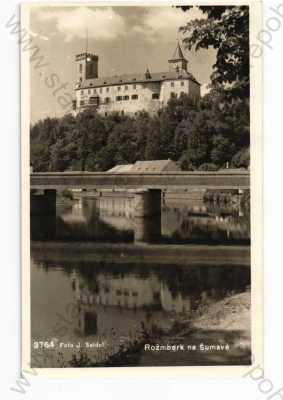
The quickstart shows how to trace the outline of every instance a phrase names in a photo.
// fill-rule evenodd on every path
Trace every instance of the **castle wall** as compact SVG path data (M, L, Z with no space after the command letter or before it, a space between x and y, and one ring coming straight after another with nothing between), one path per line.
M171 97L171 93L173 93L177 96L179 97L180 96L182 92L186 94L189 94L189 80L187 79L183 79L185 80L179 79L181 80L163 81L161 85L161 90L160 99L165 107L166 103L167 104ZM173 82L174 86L171 86Z
M178 97L183 93L191 95L192 97L196 99L200 97L200 89L199 85L189 79L177 79L179 80L174 80L159 82L146 82L142 83L107 86L96 88L80 89L76 90L77 109L82 109L92 104L90 98L99 97L99 101L98 112L105 114L113 112L118 112L133 113L144 110L152 113L156 112L167 104L173 93ZM154 99L152 95L160 97L155 99Z
M82 89L76 91L76 97L78 108L81 108L81 101L83 101L86 107L89 103L89 97L99 97L99 106L98 111L101 113L110 113L115 111L129 113L134 113L138 111L147 110L147 111L156 112L161 106L159 99L152 99L153 94L160 95L160 82L145 82L147 83L133 84L127 84L96 88Z
M188 83L189 83L189 92L193 99L194 98L196 100L200 98L200 85L199 85L195 82L190 80Z
M98 76L98 56L90 53L83 53L76 56L77 71L76 100L73 104L74 114L88 108L105 115L112 112L127 113L134 113L144 110L150 113L155 113L160 109L166 106L173 94L178 97L183 93L189 95L194 99L200 98L200 85L193 81L193 77L187 73L187 61L184 57L180 46L178 42L174 57L169 60L169 72L150 73L147 69L145 74L138 74L115 76L96 79ZM91 86L97 85L98 87ZM92 82L90 80L94 78Z

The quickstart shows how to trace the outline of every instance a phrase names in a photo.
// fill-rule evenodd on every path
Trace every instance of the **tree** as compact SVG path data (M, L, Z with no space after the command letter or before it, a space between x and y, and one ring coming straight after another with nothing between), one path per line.
M240 150L232 157L231 163L232 167L239 168L249 168L250 164L250 152L249 148L244 148Z
M209 112L205 111L199 111L194 118L193 123L188 119L187 120L188 129L189 131L187 143L187 157L188 163L195 167L197 167L203 163L210 161L209 156L210 156L211 138L214 133L215 133L214 128L210 123Z
M151 116L146 112L145 113L144 111L137 114L136 119L134 119L133 136L135 137L136 147L136 160L137 160L141 161L146 159L146 149L147 143L149 139L148 137L150 132L152 135L153 125L153 120Z
M232 155L234 154L235 148L234 144L226 137L220 134L213 136L212 141L211 160L214 164L219 165L221 166L225 164L225 162L230 161Z
M160 122L159 117L154 117L152 120L152 124L150 128L147 133L147 139L145 149L145 160L157 160L162 158L162 155L160 149L160 139L161 135L160 128Z
M86 111L78 115L76 119L76 130L77 152L77 157L81 162L81 168L83 171L87 169L92 170L96 170L96 165L95 156L100 150L107 142L107 135L106 130L103 119L98 113L94 113L90 111Z
M180 97L174 96L170 99L167 105L161 112L159 116L160 126L160 157L163 159L167 159L178 160L182 153L181 146L186 143L186 134L179 129L178 128L181 122L189 118L191 120L195 110L197 110L197 104L193 102L189 95L182 94ZM178 137L176 139L176 132Z
M97 170L100 171L105 171L115 166L115 159L116 149L114 144L112 143L107 143L107 145L100 150L97 154L96 156Z
M213 72L211 78L212 86L217 89L224 91L227 98L249 98L249 6L201 6L200 7L206 18L194 20L189 22L184 26L180 28L185 36L183 42L186 48L190 50L194 48L195 50L212 48L216 49L216 61L213 67ZM191 6L182 6L181 8L185 11L191 8Z
M30 149L30 161L33 165L34 171L48 171L50 167L50 163L51 149L52 145L56 142L57 138L58 131L59 125L59 118L47 118L40 121L31 127L30 134L30 140L31 144Z

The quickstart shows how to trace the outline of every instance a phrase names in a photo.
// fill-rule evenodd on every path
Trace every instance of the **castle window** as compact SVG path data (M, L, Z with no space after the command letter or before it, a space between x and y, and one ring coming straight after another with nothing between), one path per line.
M116 96L116 101L122 101L122 96Z
M131 96L132 100L137 100L138 99L138 95L135 94Z
M89 102L90 104L99 105L99 97L96 96L95 98L94 96L89 98Z
M153 295L153 300L158 303L160 302L160 292L154 292Z
M84 90L81 90L81 95L85 94L84 93Z
M110 103L110 97L106 97L105 99L105 103L108 103L106 104Z
M91 76L93 73L93 64L89 64L88 66L88 70L90 71L88 71Z
M125 85L124 91L125 89L125 91L128 90L128 85Z
M159 93L153 93L152 95L152 99L159 99Z
M136 91L136 87L137 87L135 83L133 86L134 91L135 89Z
M121 90L121 86L118 86L117 90L118 89L119 92Z
M81 100L80 102L80 106L84 106L85 102Z
M127 95L123 97L123 100L127 101L128 99L129 101L129 96Z
M91 90L89 88L88 90L88 94L91 94Z
M79 67L79 71L81 74L83 66L80 62Z
M101 88L100 87L99 92L102 93L103 89Z
M109 87L107 87L106 90L106 92L109 92Z
M171 82L171 87L174 87L174 82Z
M181 86L184 86L184 81L181 81Z
M97 92L97 90L95 88L94 91L95 95Z

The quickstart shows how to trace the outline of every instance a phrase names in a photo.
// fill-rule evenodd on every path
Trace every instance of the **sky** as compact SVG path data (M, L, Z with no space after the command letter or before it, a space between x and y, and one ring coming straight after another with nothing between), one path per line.
M48 7L44 6L31 6L30 23L28 32L33 44L38 47L38 55L42 56L41 67L35 68L35 60L31 64L31 123L46 117L60 116L64 114L68 108L67 99L74 95L75 73L75 55L82 53L86 50L99 56L99 76L111 76L127 73L144 72L148 67L151 72L168 71L168 59L173 55L178 39L182 45L182 35L179 31L179 27L196 18L205 18L200 10L195 7L186 12L172 7L143 7L135 6L119 7L67 6L61 7L52 5ZM184 54L188 61L188 69L202 85L209 83L213 65L215 61L215 51L211 49L205 49L196 52L184 50Z

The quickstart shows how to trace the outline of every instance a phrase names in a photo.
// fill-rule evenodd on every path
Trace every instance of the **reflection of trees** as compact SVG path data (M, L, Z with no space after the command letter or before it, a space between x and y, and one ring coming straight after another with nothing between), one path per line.
M164 207L162 217L162 230L165 240L169 242L188 243L218 243L249 244L250 240L250 220L248 191L246 191L240 196L237 191L207 190L202 200L187 200L187 202L175 200L174 205Z
M130 230L120 230L111 225L99 218L99 210L97 209L95 199L82 199L82 205L80 209L75 206L79 205L75 202L74 206L75 210L65 209L61 209L61 213L56 217L52 218L41 217L31 218L31 236L32 240L60 239L71 240L92 240L114 242L131 242L134 238L134 232ZM76 220L71 216L76 215ZM70 218L66 218L66 217L69 213ZM81 219L77 218L81 215Z
M30 231L31 239L34 240L40 240L53 239L56 235L56 217L55 215L53 216L31 216L30 221Z
M250 221L247 217L234 214L227 214L218 210L218 214L214 213L211 216L209 212L199 215L186 212L180 213L174 213L176 221L175 226L175 230L172 232L168 231L170 236L166 236L168 241L179 242L209 243L213 242L222 243L235 243L248 244L250 236Z
M79 223L74 224L65 222L59 217L57 218L56 225L56 239L81 240L91 240L104 241L115 242L113 241L122 242L128 242L133 240L133 232L129 231L121 231L101 220L97 215L93 215L87 222L87 224Z
M168 269L161 274L160 270L160 277L168 286L173 296L177 296L179 293L183 296L190 296L192 303L200 297L202 292L206 292L211 297L219 299L229 292L238 292L243 291L250 282L250 271L247 267L233 266L227 266L223 267L213 266L194 266L187 268L178 268Z

